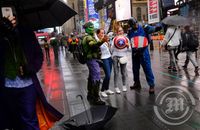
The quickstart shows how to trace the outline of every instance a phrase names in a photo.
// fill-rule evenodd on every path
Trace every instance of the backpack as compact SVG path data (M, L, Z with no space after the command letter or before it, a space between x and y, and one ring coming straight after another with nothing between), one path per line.
M188 43L188 48L195 49L199 47L199 45L198 36L193 33L191 33L188 40L189 44Z
M78 63L85 64L86 62L86 54L83 47L83 42L82 44L83 40L80 40L80 41L77 46L76 53L75 53L78 61L80 62Z

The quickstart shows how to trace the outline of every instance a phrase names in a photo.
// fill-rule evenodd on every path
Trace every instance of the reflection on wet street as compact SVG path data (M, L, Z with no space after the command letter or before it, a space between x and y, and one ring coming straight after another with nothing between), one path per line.
M108 122L104 129L105 130L159 130L163 129L170 130L195 130L200 129L200 101L199 103L200 95L200 77L194 73L194 68L190 62L187 70L183 70L181 67L183 66L185 58L185 53L180 54L178 63L179 67L179 72L171 72L167 69L169 64L168 53L157 50L153 50L155 51L151 51L152 67L153 71L156 81L155 95L149 95L148 90L149 89L146 81L147 80L141 67L141 74L140 76L142 88L140 91L132 90L129 89L129 86L133 84L133 78L131 60L131 50L129 53L129 60L127 68L128 70L128 91L118 94L111 95L107 98L102 98L107 104L119 108L112 120ZM40 79L44 91L49 102L56 108L61 112L65 114L64 120L68 118L84 111L84 107L82 102L80 98L76 98L77 95L82 95L87 108L90 108L90 106L86 99L87 87L86 87L88 72L86 65L80 64L68 51L66 54L64 50L59 50L59 59L55 61L51 50L49 61L45 58L42 68L38 75ZM164 123L159 120L155 114L153 108L155 104L155 100L159 92L169 86L180 86L185 88L191 93L195 100L196 104L194 108L194 112L189 120L183 124L175 126L171 126ZM110 84L110 89L114 91L114 87L113 72L112 73ZM57 125L54 129L61 129ZM120 85L122 86L122 82Z

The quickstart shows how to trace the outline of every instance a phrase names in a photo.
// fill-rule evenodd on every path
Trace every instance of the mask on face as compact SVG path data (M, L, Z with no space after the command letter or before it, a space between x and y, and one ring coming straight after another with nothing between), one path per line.
M86 28L86 33L90 34L91 35L95 34L94 33L94 26L89 26L91 27Z
M93 23L90 22L86 23L83 27L85 28L85 32L89 34L89 35L93 35L94 33L94 27Z
M133 29L136 29L137 27L137 20L133 17L129 19L128 22L129 26Z

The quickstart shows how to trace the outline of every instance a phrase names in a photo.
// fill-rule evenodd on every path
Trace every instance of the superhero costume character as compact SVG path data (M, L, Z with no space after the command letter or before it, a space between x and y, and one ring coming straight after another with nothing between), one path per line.
M145 25L143 27L137 23L136 19L134 18L130 18L128 21L128 23L130 27L128 34L128 36L131 42L132 52L132 68L133 72L134 82L133 86L130 86L131 89L140 89L141 87L139 75L140 65L141 64L143 68L144 72L146 76L146 80L147 80L149 87L150 85L149 93L152 94L154 93L154 87L155 85L154 80L154 76L151 68L151 64L149 52L148 48L149 38L149 34L161 30L162 26L159 24L155 26Z
M99 96L100 80L100 67L98 61L100 58L100 47L103 43L103 41L96 41L94 35L94 27L93 23L89 22L84 25L85 31L87 34L88 35L84 36L82 43L84 52L85 54L86 63L88 67L89 71L88 81L87 88L88 89L87 98L90 103L90 104L95 105L105 105L105 102L102 101Z

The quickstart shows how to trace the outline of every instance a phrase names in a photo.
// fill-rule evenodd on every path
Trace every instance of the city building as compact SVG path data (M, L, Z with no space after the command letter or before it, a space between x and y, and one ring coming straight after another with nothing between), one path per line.
M64 33L68 33L68 34L72 32L75 32L76 31L77 23L79 23L79 19L78 5L78 0L64 0L62 1L66 2L66 4L78 13L78 15L75 16L70 19L64 24L63 23L62 29Z
M133 16L140 22L147 22L148 18L147 11L148 7L147 6L147 0L132 0L132 16Z

